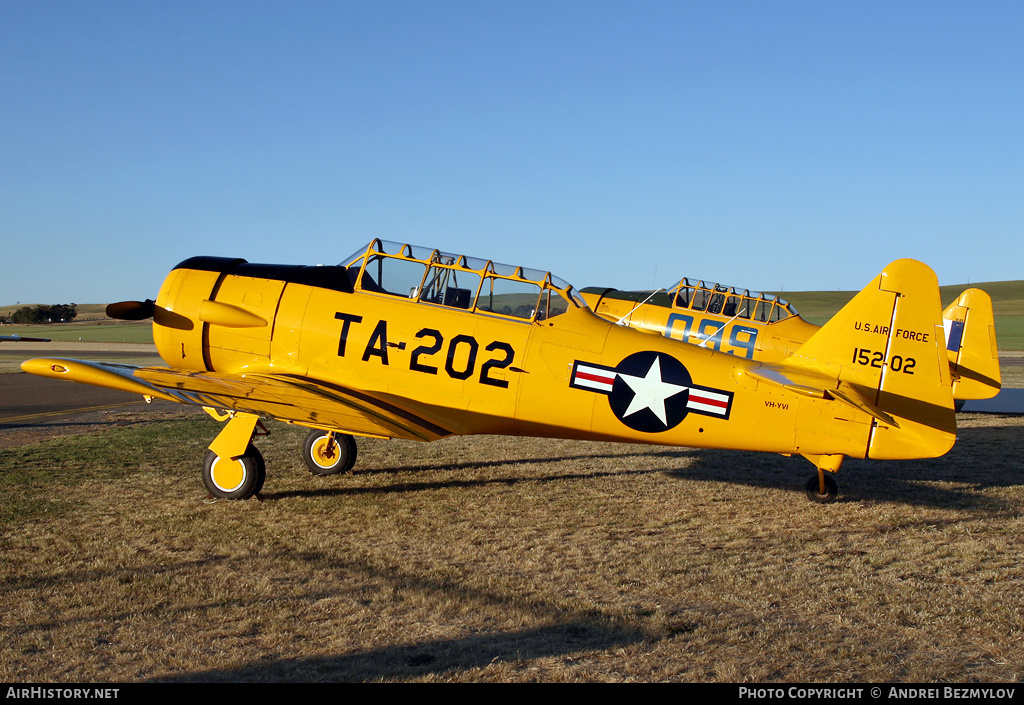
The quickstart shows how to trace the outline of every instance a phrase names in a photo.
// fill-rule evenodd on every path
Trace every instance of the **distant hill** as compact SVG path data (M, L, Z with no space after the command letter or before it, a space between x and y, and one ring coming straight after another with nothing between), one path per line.
M986 291L992 298L995 318L997 343L1001 350L1024 350L1024 280L972 283L968 285L940 286L940 295L943 307L949 306L966 288L976 288ZM806 321L819 325L824 324L844 305L850 301L857 292L851 291L811 291L807 292L773 292L792 303Z
M939 287L943 307L948 306L966 288L979 288L989 293L993 300L998 345L1001 350L1024 350L1024 280L973 283L969 285L952 285ZM772 292L791 302L805 320L820 325L826 322L858 292L852 291L795 291L791 292ZM105 314L105 304L78 304L78 321L110 321ZM0 307L0 315L9 315L22 306L31 306L35 304L19 304Z
M968 285L952 285L939 287L943 307L949 306L966 288L977 288L986 291L993 299L994 315L1024 315L1024 280L1011 281L976 283ZM823 323L830 318L859 292L853 291L794 291L792 292L770 292L792 303L806 320L818 324Z

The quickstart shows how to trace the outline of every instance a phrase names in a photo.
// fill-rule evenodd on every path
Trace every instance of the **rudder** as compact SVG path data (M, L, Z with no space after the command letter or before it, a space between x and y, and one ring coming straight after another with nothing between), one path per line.
M1001 390L1001 379L991 297L983 290L972 288L964 291L942 314L945 329L946 345L953 382L953 395L955 400L991 399Z

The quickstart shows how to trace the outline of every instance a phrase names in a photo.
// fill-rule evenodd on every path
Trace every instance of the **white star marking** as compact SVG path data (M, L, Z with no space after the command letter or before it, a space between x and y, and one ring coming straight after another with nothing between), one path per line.
M644 378L617 373L634 392L634 396L627 410L623 415L628 416L644 409L650 409L664 425L668 425L665 406L666 399L689 389L689 387L667 383L663 381L660 368L660 357L656 356L654 362Z

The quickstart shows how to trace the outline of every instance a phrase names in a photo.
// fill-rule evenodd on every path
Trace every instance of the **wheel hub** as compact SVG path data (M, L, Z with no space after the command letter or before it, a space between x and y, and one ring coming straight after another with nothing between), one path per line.
M326 436L314 442L313 451L313 456L318 465L326 468L334 465L338 462L339 458L338 448L337 444L331 436Z

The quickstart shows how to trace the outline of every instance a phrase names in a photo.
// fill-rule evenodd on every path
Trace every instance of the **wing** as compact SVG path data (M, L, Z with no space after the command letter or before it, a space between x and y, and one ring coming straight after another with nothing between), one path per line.
M32 374L121 390L189 405L240 412L359 435L427 441L450 435L455 432L428 410L416 408L406 400L391 398L342 385L297 375L199 373L160 367L144 367L60 358L36 358L22 363L22 370Z

